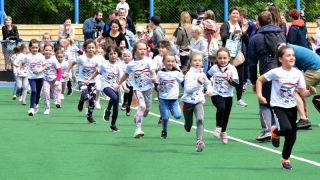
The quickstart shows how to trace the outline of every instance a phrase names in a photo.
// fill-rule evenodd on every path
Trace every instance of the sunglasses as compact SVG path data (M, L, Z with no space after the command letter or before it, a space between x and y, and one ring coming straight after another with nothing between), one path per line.
M275 6L275 4L273 3L267 3L267 6Z

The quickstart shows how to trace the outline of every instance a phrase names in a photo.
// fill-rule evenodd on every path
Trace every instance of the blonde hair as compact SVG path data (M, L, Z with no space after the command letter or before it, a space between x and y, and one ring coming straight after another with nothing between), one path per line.
M186 11L183 11L181 14L180 20L181 26L182 27L186 28L190 28L191 26L191 18L190 14Z
M6 16L4 19L4 21L11 20L12 20L12 17L10 16Z
M188 72L189 71L191 67L192 59L196 56L201 56L202 58L201 57L202 61L203 64L204 60L203 54L199 53L195 53L191 55L188 63L186 72Z
M203 28L199 26L192 26L191 28L193 31L197 31L201 37L203 34Z
M42 37L42 40L46 34L47 35L48 35L51 41L52 39L51 34L49 32L45 32Z

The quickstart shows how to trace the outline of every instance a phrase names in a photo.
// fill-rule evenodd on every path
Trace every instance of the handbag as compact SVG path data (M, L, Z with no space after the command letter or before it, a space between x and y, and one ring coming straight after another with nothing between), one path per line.
M232 33L230 33L230 35L229 39L227 39L225 47L229 50L230 56L231 58L235 58L237 55L239 51L241 46L241 42L237 40L232 40Z
M16 42L14 41L10 41L8 42L7 43L7 51L12 51L16 46Z
M216 57L217 51L219 50L219 46L218 42L219 42L217 38L211 38L211 39L208 49L208 56L211 57Z
M245 59L244 55L243 55L242 51L239 51L237 54L237 56L235 58L231 59L230 63L234 66L236 67L244 63Z

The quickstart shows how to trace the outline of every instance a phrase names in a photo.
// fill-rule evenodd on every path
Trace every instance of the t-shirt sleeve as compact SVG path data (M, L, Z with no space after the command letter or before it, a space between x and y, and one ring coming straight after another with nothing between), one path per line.
M129 9L129 4L127 2L125 5L126 10L128 11L130 8Z
M102 65L101 63L98 67L98 73L102 73L104 69L103 63Z
M211 76L213 76L214 70L215 65L214 67L213 65L207 73Z
M267 81L271 81L271 80L275 79L275 75L276 73L275 72L277 68L275 69L273 69L269 71L263 75L266 79Z
M116 9L118 12L120 8L119 4L117 4Z
M55 64L54 65L56 69L61 68L61 66L59 62L57 61L59 60L55 60Z
M306 83L303 75L299 70L298 74L299 72L299 79L298 86L296 87L301 88L305 88L306 87Z
M120 64L118 66L119 73L118 80L120 80L124 73Z
M125 73L130 74L132 71L132 65L130 63L126 68L126 69Z
M231 73L230 74L230 78L233 80L239 79L238 73L236 68L234 67L233 66Z
M156 63L153 62L153 60L150 60L148 63L149 70L152 71L150 70L155 70L157 68L156 65L157 67Z
M159 85L160 81L160 77L161 79L160 73L162 72L158 72L157 75L156 83L158 83Z

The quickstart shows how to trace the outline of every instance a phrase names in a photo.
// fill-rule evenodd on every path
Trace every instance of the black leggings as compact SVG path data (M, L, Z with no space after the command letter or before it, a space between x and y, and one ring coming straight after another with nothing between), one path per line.
M127 88L131 89L130 90L130 92L128 93L124 93L124 98L123 103L124 103L128 104L126 105L130 107L132 102L133 94L133 86L128 86L127 84Z
M225 132L228 124L229 116L231 111L233 100L233 98L231 97L223 97L219 95L215 95L211 97L211 100L213 104L217 109L216 114L216 125L217 127L221 127L221 132Z
M103 89L104 94L106 94L109 98L110 96L110 99L108 103L107 110L110 111L113 106L112 116L111 126L115 125L118 115L119 98L118 92L116 92L112 89L109 87L107 87Z
M276 135L285 137L285 140L282 153L282 158L287 159L290 157L293 146L296 140L297 124L296 125L297 111L297 107L289 108L274 107L271 109L273 109L275 120L278 127L274 132Z
M244 63L236 67L238 73L239 79L239 84L236 88L237 100L240 100L242 97L242 93L244 81Z

